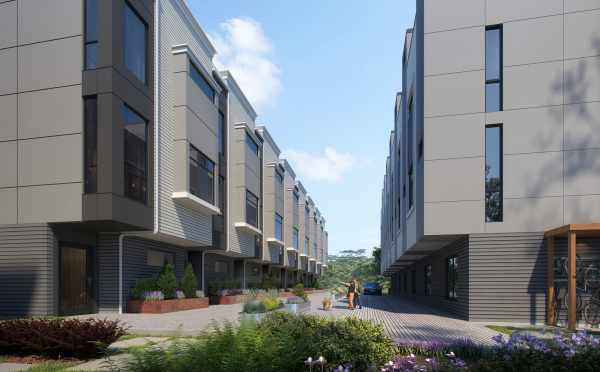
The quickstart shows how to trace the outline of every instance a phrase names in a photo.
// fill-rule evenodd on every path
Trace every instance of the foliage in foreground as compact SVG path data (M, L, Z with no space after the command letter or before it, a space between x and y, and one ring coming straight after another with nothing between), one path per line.
M39 355L51 357L60 357L64 358L71 357L82 359L97 357L103 352L104 347L116 341L122 336L126 334L126 330L117 321L90 319L85 320L75 319L63 319L57 318L51 319L34 318L30 319L5 320L0 322L0 349L3 353L15 355Z
M383 334L383 328L370 322L351 318L336 320L328 320L314 316L283 313L272 313L260 323L243 322L238 328L228 323L222 326L216 326L213 332L194 341L179 342L164 348L154 346L134 353L127 367L132 372L170 371L212 371L216 372L241 371L259 371L263 372L276 371L306 371L304 360L309 356L324 356L331 367L350 362L360 371L366 370L369 366L382 365L397 351L392 341Z

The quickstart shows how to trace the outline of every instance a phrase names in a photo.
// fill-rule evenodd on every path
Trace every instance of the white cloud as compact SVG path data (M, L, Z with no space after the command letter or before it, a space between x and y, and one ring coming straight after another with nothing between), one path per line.
M209 35L217 51L214 61L217 68L221 70L229 70L236 80L253 106L257 109L273 100L281 92L280 70L271 59L273 48L272 44L265 34L260 23L251 18L233 18L221 23L219 32Z
M357 164L357 160L349 153L341 153L329 146L325 148L323 156L319 154L316 155L305 152L293 150L293 149L285 151L282 157L289 159L293 166L297 169L299 173L311 179L319 181L340 182L344 175L353 169Z

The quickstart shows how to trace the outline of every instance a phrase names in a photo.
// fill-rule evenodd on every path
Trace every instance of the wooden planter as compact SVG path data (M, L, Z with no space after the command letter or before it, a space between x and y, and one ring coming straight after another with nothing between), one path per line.
M210 303L216 305L226 305L242 303L244 298L244 295L228 295L224 296L210 296Z
M176 299L157 301L130 300L127 304L127 313L140 313L155 314L189 310L207 308L209 304L209 300L206 296L202 298Z

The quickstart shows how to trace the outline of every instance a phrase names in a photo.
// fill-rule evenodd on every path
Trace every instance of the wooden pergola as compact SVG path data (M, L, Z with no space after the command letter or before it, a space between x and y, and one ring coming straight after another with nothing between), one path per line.
M568 271L567 275L568 289L568 299L567 303L568 315L568 329L575 330L577 325L576 284L576 275L577 269L576 265L577 245L577 236L600 236L600 223L593 223L591 224L571 224L562 226L548 231L544 234L547 244L547 306L546 310L547 324L555 326L557 322L555 318L555 301L554 303L555 291L554 262L555 258L555 238L566 237L568 249L567 252Z

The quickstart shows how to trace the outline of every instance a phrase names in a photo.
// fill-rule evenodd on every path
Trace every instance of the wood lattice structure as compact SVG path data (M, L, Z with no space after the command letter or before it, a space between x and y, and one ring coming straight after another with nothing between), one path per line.
M567 237L567 251L568 273L567 271L568 293L567 307L568 315L568 329L575 330L577 325L577 295L576 291L577 275L576 259L577 255L577 237L600 236L600 223L594 223L590 224L572 224L566 225L547 231L544 236L546 240L547 254L547 299L546 316L548 325L556 325L557 321L555 318L555 275L554 269L555 253L555 239Z

